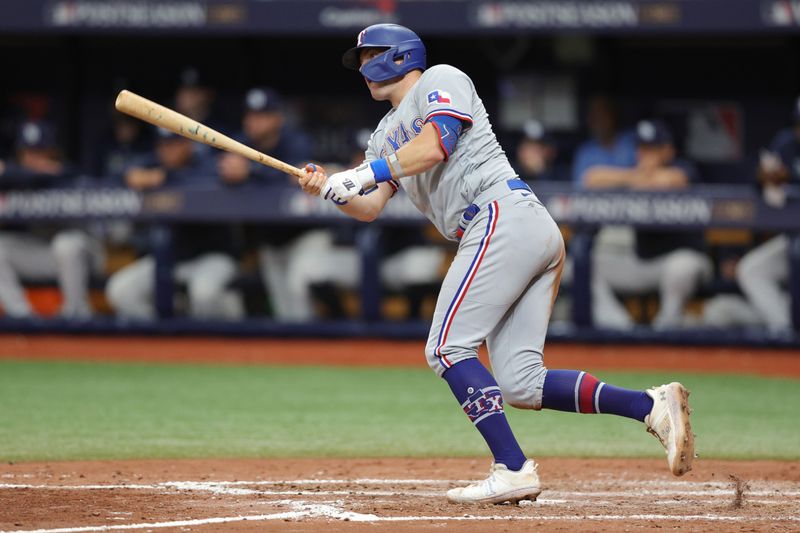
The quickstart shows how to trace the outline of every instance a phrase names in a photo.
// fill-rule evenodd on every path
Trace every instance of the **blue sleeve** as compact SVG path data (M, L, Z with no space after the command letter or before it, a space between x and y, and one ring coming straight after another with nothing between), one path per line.
M438 133L440 146L445 155L445 161L449 159L450 155L454 152L459 138L463 130L463 124L461 119L448 115L439 114L430 117L429 122L434 125Z
M794 131L790 130L784 130L778 133L773 140L770 146L770 151L778 155L782 162L787 168L791 168L793 153L793 146L796 141Z
M310 137L303 132L297 130L284 128L281 133L281 138L278 145L268 154L291 165L303 165L312 159L313 143ZM285 184L287 179L286 175L279 170L257 163L252 163L250 174L254 185Z
M618 165L624 167L635 167L637 164L637 147L636 136L633 131L626 131L621 133L618 141L618 149L620 160L617 161Z
M123 174L134 168L154 168L160 165L154 151L144 153L131 159L125 168Z
M209 153L202 150L195 150L189 165L181 168L167 170L167 180L164 186L168 188L204 189L221 187L222 181L218 176L216 169L216 158Z
M14 188L25 189L38 189L62 187L68 184L65 174L49 174L37 172L21 166L13 162L9 162L0 176L0 189L10 189Z
M583 175L593 163L592 162L588 151L585 146L581 146L576 153L573 164L572 175L573 186L579 188L583 186Z
M283 133L286 137L288 146L286 152L287 162L294 165L298 165L306 162L312 159L313 147L313 141L308 135L301 131L297 130L288 130Z
M700 181L700 177L696 167L690 161L682 159L677 159L672 162L670 166L682 170L687 177L690 183L694 184Z

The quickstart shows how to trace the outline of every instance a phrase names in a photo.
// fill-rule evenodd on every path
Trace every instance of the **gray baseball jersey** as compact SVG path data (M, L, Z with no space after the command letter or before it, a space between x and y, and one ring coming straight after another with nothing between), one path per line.
M426 354L430 367L440 375L459 361L476 356L481 342L487 342L494 375L507 402L518 407L538 409L541 405L541 392L546 372L543 362L543 347L551 310L557 291L564 262L564 244L558 227L532 192L516 175L494 135L485 109L470 79L455 67L439 64L426 71L397 107L385 116L372 136L366 156L370 161L397 150L420 133L426 120L438 113L460 118L466 127L450 157L423 174L401 178L400 183L415 204L447 238L456 240L461 221L464 232L439 294L426 347ZM462 214L471 203L478 207L462 220Z
M427 69L398 106L385 115L372 135L366 153L366 161L384 157L394 152L417 136L430 118L437 115L447 115L461 119L465 127L453 153L448 159L422 174L402 178L399 182L416 206L437 228L448 239L457 240L456 232L461 214L480 193L496 183L513 178L516 174L496 139L483 104L470 78L457 68L447 65L437 65Z

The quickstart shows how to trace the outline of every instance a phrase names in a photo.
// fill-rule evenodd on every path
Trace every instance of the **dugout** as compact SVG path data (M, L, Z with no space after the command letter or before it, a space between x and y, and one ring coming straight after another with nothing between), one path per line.
M425 36L431 63L448 62L471 74L504 141L513 142L520 129L519 116L549 113L517 93L531 87L552 98L561 92L559 104L571 106L560 116L549 119L564 144L565 155L586 135L582 107L590 93L602 92L614 96L619 102L625 125L644 117L668 113L680 129L685 128L686 113L705 111L730 118L739 155L702 164L714 181L749 182L756 151L768 143L776 130L789 124L792 106L800 87L800 36L630 36L578 35L463 38L434 36ZM343 152L349 130L371 126L383 115L384 106L364 99L362 81L341 68L339 51L348 48L351 39L340 37L185 37L176 39L159 36L0 36L0 68L5 74L0 99L5 147L13 136L13 121L23 113L42 113L56 120L71 158L91 170L95 143L107 125L112 96L121 85L130 86L155 100L167 102L172 98L182 68L195 65L217 89L219 114L238 118L242 93L254 85L270 85L281 91L294 108L297 118L314 136L321 161Z
M573 149L586 135L583 114L588 96L602 91L618 100L625 125L647 116L666 116L686 152L691 152L706 182L752 186L757 155L778 129L788 126L794 100L800 92L800 20L780 2L697 0L693 2L608 1L524 2L413 1L383 2L286 1L225 3L208 0L177 2L48 2L38 0L15 6L0 5L0 68L5 82L0 89L0 157L7 155L12 144L14 123L23 115L43 115L57 123L68 157L90 177L96 170L96 148L106 134L112 97L122 84L158 101L170 102L181 68L195 65L217 90L219 116L239 117L242 92L254 85L269 85L281 91L291 106L293 120L313 134L317 160L340 158L354 129L374 125L386 108L367 99L360 79L339 67L340 52L351 45L356 31L367 24L383 20L398 21L417 29L429 48L429 63L448 62L470 73L484 99L502 143L509 151L518 140L523 118L542 118L560 140L560 162L568 167ZM688 145L694 127L725 145L712 153L703 153L703 140Z

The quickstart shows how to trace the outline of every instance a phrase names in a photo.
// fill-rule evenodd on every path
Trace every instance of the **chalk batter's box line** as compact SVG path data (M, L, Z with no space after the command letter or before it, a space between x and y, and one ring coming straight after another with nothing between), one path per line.
M246 521L261 521L311 519L322 518L366 522L403 522L426 521L440 522L461 521L515 520L566 521L587 520L598 521L653 520L680 522L704 521L717 522L800 522L800 516L739 516L712 514L690 515L646 514L599 514L575 516L548 515L494 516L381 516L359 513L343 509L340 502L312 502L290 499L273 501L272 504L289 506L294 510L268 514L209 518L162 522L70 527L32 530L23 530L23 533L73 533L197 526ZM391 491L260 491L238 488L244 486L303 485L307 484L332 485L345 484L448 485L464 482L460 480L376 480L370 479L340 480L293 480L196 482L178 481L153 484L83 485L64 485L0 484L0 489L87 490L147 490L162 491L166 489L207 492L226 495L259 494L290 496L304 495L395 496L419 496L440 495L440 492L422 491L407 493ZM721 482L653 481L629 481L604 483L636 487L633 491L548 491L548 496L575 497L585 505L597 505L603 503L588 499L604 497L619 497L634 499L649 496L670 496L679 495L703 498L715 498L734 494L729 485ZM785 498L800 495L800 491L770 490L747 491L749 496L781 496L783 501L774 503L787 504ZM641 489L643 485L663 485L684 487L684 490L655 490ZM566 502L569 500L543 499L538 505L552 505ZM781 482L775 483L753 482L761 486L788 485ZM582 486L603 485L603 482L587 482ZM685 490L695 486L702 490Z

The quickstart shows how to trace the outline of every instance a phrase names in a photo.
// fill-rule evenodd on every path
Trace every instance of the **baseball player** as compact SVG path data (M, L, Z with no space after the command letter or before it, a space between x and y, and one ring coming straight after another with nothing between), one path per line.
M587 179L586 175L593 167L602 166L609 166L621 168L633 168L636 164L636 144L633 132L620 129L620 121L619 112L615 102L603 95L595 95L589 101L587 112L587 125L592 137L579 146L575 152L573 164L573 184L577 187L582 187Z
M748 313L748 306L733 307L739 319L732 322L749 325L764 324L770 330L776 332L784 332L792 330L791 299L786 289L790 279L789 254L792 239L786 234L780 234L763 243L747 253L738 264L736 274L739 285L747 300L749 306L756 314ZM764 188L765 195L771 191L784 197L776 206L782 206L786 194L783 188L787 182L797 183L800 178L800 97L795 104L793 116L794 122L793 126L779 131L775 136L768 151L763 152L758 170L758 177Z
M237 273L237 264L233 257L236 247L229 228L197 224L181 224L173 233L172 253L175 260L173 275L175 280L186 284L189 312L193 318L234 320L242 318L244 310L240 292L227 287ZM215 160L204 151L195 149L198 144L168 130L159 128L155 152L133 163L125 174L125 185L135 190L155 190L163 187L178 188L204 188L213 190L223 186L220 178L215 175ZM118 316L127 320L153 320L157 318L154 298L156 260L152 253L148 227L143 227L136 241L140 241L142 256L113 274L106 285L106 298Z
M62 227L57 230L38 224L4 225L0 233L0 303L6 316L17 318L30 318L36 314L27 298L22 282L57 279L63 299L59 317L72 320L85 320L92 314L88 290L90 273L101 273L106 257L101 243L82 227ZM71 187L75 185L76 171L62 160L54 128L47 122L26 121L19 127L14 161L0 161L0 189L30 189L41 190L52 187Z
M236 136L237 140L284 161L294 164L308 159L313 149L313 142L304 132L288 124L286 109L281 97L276 91L268 87L255 87L247 91L243 102L245 111L241 123L241 132ZM300 320L303 315L296 312L295 301L287 285L287 280L293 273L289 266L292 259L293 247L310 231L306 225L283 225L280 232L274 232L274 227L261 224L246 224L244 228L245 241L258 249L259 268L263 284L268 293L275 318L282 321ZM217 173L228 186L239 187L263 187L287 183L287 178L295 181L276 169L250 161L240 155L224 152L217 157Z
M518 178L493 134L487 113L468 75L446 64L426 68L426 49L418 36L407 28L392 23L369 26L359 34L357 44L343 55L343 66L360 71L374 100L389 102L392 107L373 133L362 166L327 176L322 168L310 164L300 185L308 194L319 194L337 204L344 213L363 221L373 221L400 186L445 237L460 243L440 291L425 353L432 369L448 383L459 404L485 440L495 459L487 479L449 491L446 496L455 503L503 503L535 498L542 492L535 461L525 456L504 415L504 402L520 408L615 414L641 420L666 448L670 470L677 476L689 471L694 455L686 389L677 382L643 391L627 390L608 385L585 372L570 370L547 370L543 363L543 346L551 308L557 292L564 258L564 245L559 229L528 186ZM478 346L486 340L494 376L477 359Z
M634 327L634 321L616 296L617 292L639 294L654 290L659 290L660 308L652 324L655 329L680 328L685 322L684 308L699 286L711 280L714 266L705 250L705 241L702 233L680 232L671 233L657 230L635 230L630 246L598 246L593 250L592 309L595 325L616 329L628 329ZM583 188L597 190L618 189L658 191L671 191L684 189L698 180L698 173L690 162L677 157L673 136L662 120L642 120L637 125L635 134L637 147L636 165L631 168L609 165L597 165L584 172Z
M517 160L516 164L522 179L527 182L544 181L564 181L570 179L567 169L558 163L558 143L552 134L544 128L541 122L534 120L528 120L523 127L523 136L518 143L516 149Z

